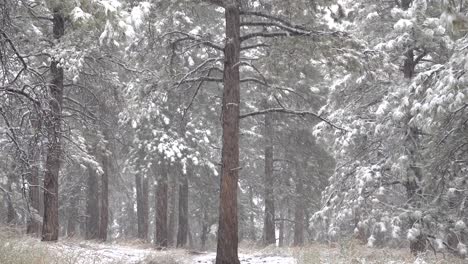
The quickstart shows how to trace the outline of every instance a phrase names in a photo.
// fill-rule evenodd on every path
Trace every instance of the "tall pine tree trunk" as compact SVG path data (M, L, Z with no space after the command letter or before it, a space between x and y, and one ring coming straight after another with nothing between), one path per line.
M40 147L39 143L40 135L40 125L39 120L40 119L36 118L31 120L31 125L34 130L34 143L32 148L31 159L31 170L29 182L30 182L29 198L30 204L30 214L27 225L27 234L38 234L41 232L42 220L40 204L40 184L39 180L40 154Z
M223 79L224 85L222 111L223 145L222 148L222 167L220 193L219 225L218 230L217 247L216 264L239 264L238 251L238 226L237 201L238 173L240 169L239 160L239 120L240 86L239 64L240 52L240 21L239 6L235 0L225 2L226 43L224 50L224 68Z
M7 207L7 216L6 223L9 224L14 224L14 222L16 218L16 212L14 208L13 201L13 196L12 198L13 190L12 185L15 178L15 173L11 172L7 174L7 189L8 193L6 193Z
M168 187L167 184L168 180L167 171L167 164L165 164L165 161L161 161L161 167L160 172L157 178L157 184L155 192L156 208L155 218L156 232L156 237L155 242L157 246L162 247L168 247L167 216L167 206L168 198L167 191Z
M135 177L136 184L137 198L137 212L138 234L138 238L145 240L149 239L148 238L148 232L149 210L148 186L148 179L138 173Z
M177 206L178 198L178 187L179 185L177 177L171 177L168 187L168 209L169 218L168 227L168 245L169 247L177 245L176 244L176 238L177 234L176 229L176 225L178 221L178 204ZM173 174L176 175L178 174Z
M86 234L85 239L97 239L99 232L99 199L98 192L99 194L98 181L98 176L94 168L88 165L87 170L88 170L87 189L86 214Z
M59 232L58 197L59 184L58 181L61 162L61 134L62 112L63 90L63 83L64 75L63 68L59 65L59 61L53 59L50 66L50 71L52 79L49 87L51 98L49 102L50 109L47 115L47 127L48 145L44 181L44 212L42 234L42 241L54 241L58 239ZM55 8L53 15L53 30L54 38L58 40L64 35L64 18L59 9Z
M304 242L304 213L303 190L303 176L302 172L303 168L301 167L299 163L296 163L296 174L295 185L296 183L295 190L296 194L295 198L294 221L294 237L293 246L302 246Z
M187 242L188 232L188 198L189 192L188 179L188 175L183 175L182 173L181 178L179 192L179 220L177 236L177 247L182 247L186 246Z
M265 212L264 219L264 245L276 244L275 229L275 224L274 220L275 216L274 195L273 176L273 153L272 132L273 128L272 123L272 118L271 114L266 114L264 122L264 138L265 142L264 159L265 163L264 188ZM270 107L265 99L263 103L266 110Z
M252 241L256 241L255 215L254 206L254 194L253 187L251 186L249 186L249 211L250 209L249 218L249 225L250 223L249 230L249 239Z
M101 156L103 170L103 174L101 177L101 181L100 204L100 213L99 234L99 239L103 241L107 241L108 224L109 220L108 197L109 174L109 165L107 153L103 150L101 150L105 153L101 153L102 158Z
M76 232L76 226L78 222L78 203L80 196L80 184L75 182L75 186L73 186L71 193L69 208L67 208L68 215L67 224L67 237L71 237L75 236Z

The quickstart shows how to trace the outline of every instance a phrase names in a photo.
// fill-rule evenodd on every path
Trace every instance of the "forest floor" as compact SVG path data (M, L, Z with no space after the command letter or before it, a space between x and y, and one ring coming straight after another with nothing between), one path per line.
M212 264L215 258L215 252L197 252L180 249L156 250L150 244L131 241L116 243L100 243L92 241L86 241L75 239L63 239L57 242L40 242L38 238L35 238L18 233L5 232L0 228L0 264L7 264L112 264ZM317 263L330 264L443 264L457 264L468 263L467 259L464 260L450 255L436 254L430 252L418 257L412 256L407 249L371 249L351 241L332 246L317 244L302 248L280 248L274 247L260 248L253 244L241 243L239 258L242 264L313 264Z

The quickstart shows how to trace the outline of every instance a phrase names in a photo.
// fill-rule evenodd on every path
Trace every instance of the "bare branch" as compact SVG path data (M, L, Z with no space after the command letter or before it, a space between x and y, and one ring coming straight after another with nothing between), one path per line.
M205 81L201 80L203 81L200 81L190 101L188 106L184 109L182 119L183 121L186 115L186 114L191 107L202 86ZM217 68L210 68L206 76L208 79L211 72L213 70Z
M222 83L223 81L223 79L219 78L208 77L204 76L206 77L191 78L185 79L185 80L175 84L181 85L179 84L190 83L203 81L206 82L213 82Z
M23 66L21 70L19 71L15 77L10 83L11 84L15 83L16 81L24 71L28 68L26 63L24 59L20 54L16 48L14 44L4 31L0 29L0 32L1 34L10 45L10 46L15 54L21 62Z
M198 45L192 45L195 46L200 45L204 45L220 51L223 51L223 47L209 40L201 38L198 36L184 32L180 31L173 31L171 32L166 33L161 37L164 38L170 35L181 35L185 37L183 37L175 40L172 44L177 44L178 42L191 41L196 41L197 43L196 44Z
M201 63L196 67L192 70L186 74L185 75L181 80L177 82L177 88L182 84L183 84L186 79L192 75L198 72L199 71L208 64L212 62L219 61L217 60L222 60L222 58L209 58ZM208 77L207 75L206 77Z
M241 42L254 38L260 37L265 38L283 37L298 36L314 36L335 35L339 35L344 33L337 31L333 32L317 31L310 31L296 30L292 30L290 31L268 32L256 32L250 33L245 35L240 38Z
M6 88L9 86L3 87L0 86L0 92L5 91L3 92L14 94L20 95L24 97L25 97L32 102L37 106L40 106L40 102L37 100L31 97L32 96L22 90L13 89L9 88Z
M253 16L265 18L270 20L278 22L286 26L295 28L303 30L306 30L306 28L302 26L298 25L294 25L286 20L278 17L276 16L271 15L259 12L251 11L242 11L241 10L240 15L251 16Z
M248 45L241 47L241 51L252 49L260 48L263 47L267 48L271 46L269 45L264 43L260 43L258 44Z
M296 115L301 116L308 116L306 115L312 116L326 123L332 127L343 131L347 131L347 130L338 126L334 124L330 121L323 117L315 113L308 111L299 111L281 108L269 108L271 109L266 109L241 115L238 117L241 119L252 116L261 115L274 112L276 113L280 113Z

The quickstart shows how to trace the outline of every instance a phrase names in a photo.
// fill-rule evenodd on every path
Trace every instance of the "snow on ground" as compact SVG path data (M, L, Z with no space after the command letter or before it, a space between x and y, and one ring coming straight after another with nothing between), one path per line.
M47 259L44 263L77 264L151 264L155 263L180 264L213 264L216 256L216 252L194 252L181 249L159 250L155 249L151 244L137 243L130 244L106 243L101 243L94 241L71 240L65 239L54 242L41 242L36 238L24 236L25 237L10 239L5 243L0 245L0 249L4 247L10 247L19 250L16 254L22 254L25 252L42 252ZM240 264L297 264L296 260L289 256L279 256L284 253L260 252L251 251L239 253Z
M291 257L275 256L249 255L251 254L239 254L240 263L243 264L296 264L295 259ZM190 263L199 264L213 264L217 253L209 253L207 254L201 255L193 258Z
M171 254L167 251L159 251L149 248L141 248L130 246L126 246L114 244L87 242L74 242L64 241L66 242L49 243L48 248L59 255L65 258L74 258L74 263L79 264L89 264L93 263L112 264L116 263L129 264L137 264L154 255L163 258L167 257L166 255Z

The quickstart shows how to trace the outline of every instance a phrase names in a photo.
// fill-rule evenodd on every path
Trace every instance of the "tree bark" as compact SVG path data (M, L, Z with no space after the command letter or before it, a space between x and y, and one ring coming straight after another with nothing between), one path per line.
M47 115L47 124L48 146L44 179L44 212L42 234L42 241L56 241L59 235L58 196L58 180L61 163L61 132L62 112L63 90L63 83L64 75L63 68L59 65L59 61L53 59L50 66L52 80L49 87L51 96L49 103L50 109ZM59 9L54 9L53 18L53 33L55 39L60 39L64 34L64 18Z
M284 245L284 220L281 220L279 224L279 240L278 245L279 247L283 247ZM284 213L281 207L280 209L280 219L284 219Z
M31 125L34 131L34 141L31 153L31 170L29 182L30 182L29 198L30 204L30 215L28 220L26 233L30 234L38 234L41 232L42 220L40 204L40 190L39 188L40 184L39 179L40 155L40 148L39 144L40 134L40 125L39 120L40 119L36 118L31 120Z
M171 177L168 188L168 209L169 218L168 227L168 245L169 247L177 245L176 244L176 238L177 234L176 229L176 225L178 221L178 204L177 206L178 198L178 187L179 185L177 177Z
M240 86L239 64L240 52L240 20L239 7L235 1L230 1L225 5L226 43L224 49L224 67L223 80L224 84L222 114L223 139L222 154L222 168L220 190L220 204L216 264L239 264L238 251L238 230L237 197L239 162L239 120Z
M98 176L94 168L88 165L88 173L89 173L87 181L87 193L86 216L87 214L86 223L86 233L85 238L89 240L90 239L94 239L98 238L99 230L99 199L98 192L99 194L98 185Z
M273 147L272 136L273 132L272 119L271 113L266 113L264 121L264 138L265 142L264 157L265 162L264 189L265 212L264 219L264 245L276 244L275 229L275 224L274 220L275 216L273 176ZM263 103L265 108L269 107L266 99Z
M106 153L102 153L101 156L103 170L103 174L101 177L101 181L100 204L100 212L99 235L99 239L103 241L107 241L108 224L109 220L108 197L109 172L109 166L108 157Z
M10 172L7 176L7 189L8 193L6 193L7 207L7 216L6 223L9 224L13 224L16 218L16 212L13 205L13 196L12 198L13 192L12 184L15 176L14 173Z
M179 219L177 237L177 247L182 247L186 246L187 242L188 232L188 198L189 192L188 179L188 175L181 175L181 181L179 187L180 187L179 192Z
M303 191L303 180L302 169L300 164L296 164L296 187L295 185L296 191L295 203L294 220L294 239L293 246L302 246L304 243L304 214Z
M145 240L149 239L148 238L148 232L149 224L148 226L149 215L149 211L148 202L149 204L148 195L148 179L138 173L135 177L137 196L137 212L138 234L138 238Z
M254 197L253 193L254 195L253 187L251 186L249 186L249 207L250 205L249 211L250 209L249 220L250 224L249 229L249 239L252 241L256 241L255 218L254 203L253 199Z
M201 250L205 250L206 248L206 242L210 231L210 227L208 211L206 207L202 207L203 214L201 236Z
M168 178L167 173L167 165L164 160L161 164L160 174L159 175L155 192L156 204L155 222L156 228L156 237L155 242L157 246L162 247L168 247L167 216L167 204L168 200L167 189L168 189L167 182Z
M70 203L68 210L67 229L67 237L71 237L75 236L76 232L76 226L78 222L77 220L78 218L78 204L80 193L80 184L76 183L73 187L71 192Z

